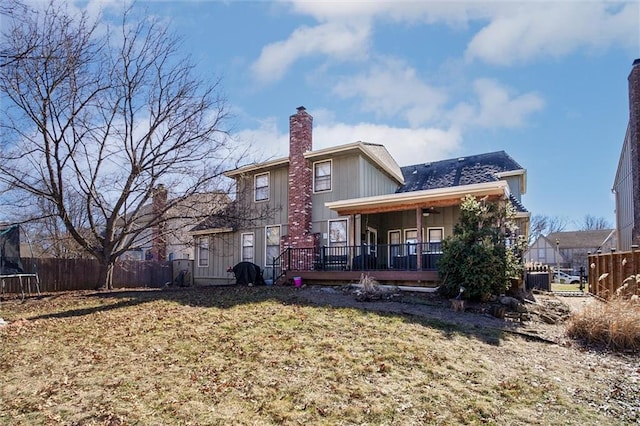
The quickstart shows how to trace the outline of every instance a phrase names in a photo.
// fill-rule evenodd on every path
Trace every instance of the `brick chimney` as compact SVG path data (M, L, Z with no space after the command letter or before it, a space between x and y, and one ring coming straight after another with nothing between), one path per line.
M631 73L628 78L629 84L629 112L630 110L629 122L631 149L631 164L634 196L633 199L634 223L632 234L632 244L640 244L640 57L633 62Z
M151 259L157 261L162 261L166 260L166 249L167 245L165 231L166 224L163 219L152 227L152 238ZM160 184L154 189L152 205L152 210L153 220L158 220L156 219L159 215L163 215L166 207L167 197L167 191L164 185Z
M289 117L290 129L288 191L288 235L282 240L285 246L300 248L313 248L319 241L318 235L312 234L312 197L313 193L312 182L312 170L308 160L304 159L304 153L312 150L312 137L313 117L306 112L305 107L299 106L296 114Z

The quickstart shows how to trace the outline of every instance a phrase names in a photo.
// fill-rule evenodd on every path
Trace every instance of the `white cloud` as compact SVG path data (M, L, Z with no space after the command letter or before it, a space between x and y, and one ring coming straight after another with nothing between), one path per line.
M407 65L403 61L388 59L372 67L368 73L344 78L333 88L333 92L342 98L353 97L362 98L361 107L364 111L372 112L379 116L394 116L401 115L409 122L412 127L417 127L435 119L443 103L448 99L444 90L433 87L423 82L417 74L415 69Z
M449 113L451 121L454 125L461 127L479 126L489 128L501 127L506 128L518 127L525 124L527 117L544 108L544 100L538 94L528 93L516 95L507 87L494 80L488 79L479 79L473 82L474 93L477 99L471 102L461 102Z
M260 126L256 129L244 129L232 135L239 145L239 150L249 149L252 157L246 161L262 162L288 155L288 146L289 140L288 129L285 133L280 132L277 126L277 119L273 117L269 117L260 121Z
M314 125L313 134L313 146L314 150L346 144L358 141L383 144L400 166L446 158L454 154L460 148L461 134L455 129L421 128L405 128L367 123L352 125L331 122ZM288 153L289 136L288 129L280 131L272 117L263 121L258 129L246 129L235 134L234 138L244 145L252 144L251 158L246 158L247 162L257 162L275 158L287 157ZM313 112L315 123L319 121L317 115ZM264 153L269 153L271 157L266 157Z
M344 98L360 98L362 110L387 118L401 118L414 128L429 126L448 127L453 126L463 130L475 126L490 128L509 128L522 126L530 115L544 108L544 100L537 93L526 93L520 94L492 79L478 79L473 82L472 90L459 90L467 83L451 84L456 87L456 91L462 93L463 99L454 104L453 97L444 87L436 87L425 83L415 69L398 60L386 60L378 63L367 73L344 78L333 88L333 93Z
M409 165L446 158L450 156L458 150L461 142L461 134L455 129L421 128L404 128L366 123L351 125L339 123L329 126L319 125L314 130L314 149L334 146L359 141L383 144L400 166Z
M572 1L518 2L512 1L482 2L478 1L442 2L431 1L391 2L374 1L322 2L302 0L283 1L290 6L294 13L310 16L322 24L312 28L300 27L286 40L267 45L253 67L256 75L264 81L274 81L282 77L289 67L301 57L317 53L349 60L348 55L361 52L368 43L377 22L392 22L404 25L427 25L442 23L455 28L469 28L471 24L479 25L479 30L471 36L464 56L469 60L478 60L496 65L511 65L545 57L559 57L581 49L593 50L617 46L635 49L640 38L640 3L634 1L612 2L590 1Z
M311 16L321 22L336 20L349 20L354 18L365 19L371 19L375 18L407 23L424 22L428 23L441 22L456 26L465 25L472 18L487 15L486 9L490 8L489 4L474 1L468 2L458 1L454 2L432 1L399 1L395 2L389 1L326 1L288 0L283 2L291 5L295 13Z
M489 24L480 30L469 43L465 55L468 60L476 59L496 65L510 65L526 62L542 57L561 57L581 48L592 49L602 49L611 46L636 47L640 30L640 3L628 3L621 6L605 2L551 2L547 3L517 3L496 11Z
M341 60L366 57L370 30L367 24L356 24L332 22L312 27L300 27L294 31L288 39L270 44L263 48L259 57L252 65L252 71L258 80L267 83L280 79L294 62L303 57L318 54L323 54Z

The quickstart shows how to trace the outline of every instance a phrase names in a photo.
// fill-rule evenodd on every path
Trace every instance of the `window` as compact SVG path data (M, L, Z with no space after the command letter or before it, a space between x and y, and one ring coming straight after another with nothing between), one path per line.
M332 178L331 174L332 164L331 160L314 163L314 192L319 192L330 191L331 189Z
M198 240L198 267L209 267L209 244L208 237L200 237Z
M442 242L444 238L444 228L428 228L428 252L434 252L438 253L442 252Z
M336 262L342 263L344 267L346 262L349 251L348 244L348 224L347 219L341 219L337 220L329 220L329 246L327 254L329 256Z
M247 233L245 234L241 234L241 242L242 246L241 259L243 261L250 262L254 261L254 233Z
M392 230L394 231L389 231L388 235L389 247L389 255L390 259L402 255L401 234L401 230Z
M336 247L346 247L348 243L347 232L347 219L341 219L339 220L335 220L329 221L329 246Z
M255 180L254 184L255 188L255 202L261 201L265 201L269 199L269 173L260 174L255 176Z
M405 243L407 246L408 250L408 254L415 255L417 251L416 249L417 247L417 238L418 234L416 229L411 229L413 230L405 230Z
M273 267L273 260L279 256L280 252L280 237L281 229L280 225L275 225L273 226L267 226L265 229L265 242L266 246L265 265L267 267Z

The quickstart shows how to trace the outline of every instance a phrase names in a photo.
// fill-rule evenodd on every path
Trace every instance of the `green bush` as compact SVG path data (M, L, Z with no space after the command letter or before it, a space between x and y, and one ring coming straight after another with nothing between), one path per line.
M524 239L516 236L516 226L514 220L515 211L509 202L489 202L485 199L478 200L471 196L466 196L462 202L459 222L454 226L453 236L443 240L443 255L439 262L439 269L441 285L440 290L442 294L449 297L458 295L461 288L465 289L462 297L470 299L482 299L490 295L502 294L508 289L512 278L521 276L522 270L521 254L524 248Z

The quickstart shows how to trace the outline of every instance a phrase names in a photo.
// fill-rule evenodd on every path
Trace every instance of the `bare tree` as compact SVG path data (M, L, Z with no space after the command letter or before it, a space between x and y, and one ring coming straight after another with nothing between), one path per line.
M62 3L51 1L43 11L18 8L9 10L1 51L21 52L31 47L31 54L6 64L1 69L0 92L5 98L0 125L3 138L0 154L0 182L12 189L15 208L33 211L33 219L41 217L43 211L53 211L69 236L101 264L98 286L110 288L113 265L117 258L150 229L157 229L199 194L220 190L222 171L232 168L233 145L222 127L228 117L225 100L220 95L220 81L209 82L197 79L193 63L182 52L181 42L156 20L135 16L131 9L124 10L118 25L102 26L85 13L74 13ZM156 208L150 209L156 188L162 184L174 194ZM191 210L204 218L211 213L203 203ZM35 200L49 207L37 210Z
M580 230L586 231L589 230L600 230L611 229L612 225L603 217L598 217L588 214L584 218L582 225L580 226Z
M557 217L551 217L546 215L536 214L531 217L529 237L529 246L538 238L542 235L548 235L551 233L564 231L567 226L567 222L565 218Z

